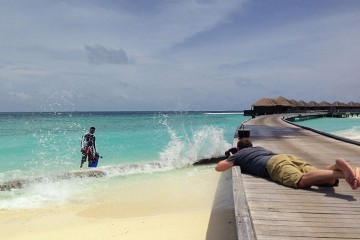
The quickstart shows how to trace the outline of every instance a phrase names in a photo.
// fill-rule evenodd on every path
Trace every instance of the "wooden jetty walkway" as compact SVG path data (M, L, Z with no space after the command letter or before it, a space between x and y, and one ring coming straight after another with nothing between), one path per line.
M207 236L207 240L224 239L355 239L360 239L360 189L353 191L344 180L340 180L339 187L316 187L306 190L288 188L270 181L241 173L239 167L234 167L231 171L223 172L219 182L217 195L214 202L212 215L223 215L219 218L211 217ZM360 166L360 146L325 136L293 125L282 120L283 115L260 116L245 122L245 128L251 130L251 138L255 146L262 146L274 152L293 154L300 157L318 168L323 168L333 163L339 157L346 159L353 165ZM216 227L227 228L228 236L216 236ZM217 222L212 221L217 218ZM231 215L232 210L235 214Z

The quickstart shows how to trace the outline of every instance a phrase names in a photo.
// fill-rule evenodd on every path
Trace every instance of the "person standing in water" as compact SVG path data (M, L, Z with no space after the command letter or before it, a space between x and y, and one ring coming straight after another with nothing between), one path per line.
M81 145L82 158L81 161L80 168L81 170L83 165L86 161L87 158L89 167L94 159L94 158L96 150L95 135L94 136L95 131L95 127L91 127L89 131L83 135Z

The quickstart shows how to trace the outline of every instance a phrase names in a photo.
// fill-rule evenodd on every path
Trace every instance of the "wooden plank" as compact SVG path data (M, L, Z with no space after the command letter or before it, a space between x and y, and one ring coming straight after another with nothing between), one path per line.
M358 233L346 232L340 232L336 233L330 232L318 232L315 228L313 232L307 231L296 231L298 230L290 231L283 231L269 230L267 231L263 229L259 230L259 235L264 235L277 237L279 236L284 237L288 237L288 239L292 239L294 237L303 237L304 239L315 238L320 238L318 237L326 238L335 239L333 238L342 239L359 239L359 235Z
M332 227L316 226L316 228L313 227L315 226L297 226L281 225L277 225L275 226L271 224L272 225L258 225L265 231L280 231L292 232L296 231L305 232L309 232L316 231L316 233L348 233L349 230L351 230L351 233L356 235L360 234L360 232L359 228L355 227L338 227L334 228ZM261 230L257 233L262 234Z
M307 219L311 218L318 219L327 218L334 219L338 221L345 221L349 220L353 221L357 221L358 217L358 215L341 214L331 214L311 213L291 213L275 212L277 213L269 212L251 212L253 219L303 219Z
M315 227L328 227L336 229L337 228L345 229L350 228L357 228L359 225L359 221L353 221L349 223L343 224L340 222L327 219L321 220L323 221L318 221L318 219L311 221L311 219L307 219L303 221L299 221L296 219L291 219L291 222L292 226ZM258 227L266 226L272 226L276 227L281 226L288 226L289 224L289 220L272 219L270 220L254 220L254 224L255 222Z
M274 212L295 213L317 213L326 214L330 213L341 214L349 214L358 215L360 212L359 210L353 211L349 208L339 208L335 209L331 207L326 207L316 206L312 208L307 206L300 206L302 205L295 206L289 205L280 207L272 206L268 208L253 204L249 204L253 212Z
M258 238L256 239L261 240L289 240L289 237L287 236L277 236L261 235L257 235ZM291 240L295 239L296 240L304 240L304 237L300 236L291 236ZM329 240L329 238L325 237L327 238L317 237L316 240ZM337 238L340 239L345 239L343 238ZM335 238L330 238L333 239L337 239Z

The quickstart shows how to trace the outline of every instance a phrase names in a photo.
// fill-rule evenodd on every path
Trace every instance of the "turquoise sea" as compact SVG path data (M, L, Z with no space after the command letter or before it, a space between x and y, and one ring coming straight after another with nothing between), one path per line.
M239 113L219 112L79 112L63 113L0 113L0 176L0 183L22 179L29 180L27 185L23 188L0 192L0 209L33 208L56 204L61 204L73 201L80 201L85 196L90 184L92 189L99 189L106 184L128 181L132 179L151 174L167 171L176 171L191 167L196 160L213 157L222 156L227 149L231 147L235 131L240 124L248 118ZM54 179L60 174L79 169L81 157L81 137L92 126L96 127L96 142L97 150L102 157L99 161L98 168L107 174L102 179L84 178Z
M146 178L151 174L158 177L162 174L192 174L199 170L214 171L212 166L191 166L196 161L203 158L222 156L226 150L232 146L234 134L239 125L249 118L240 113L218 112L72 112L62 113L0 113L0 184L16 180L28 180L26 185L22 188L9 191L0 191L0 209L26 209L39 208L70 203L80 204L84 202L95 201L91 196L100 196L102 191L113 191L111 186L118 184L128 184ZM98 169L106 173L105 177L99 178L76 178L70 177L60 180L56 176L79 169L81 156L80 149L81 136L92 126L96 127L96 142L98 152L104 157L99 160ZM360 117L340 119L334 118L323 118L299 122L296 123L323 131L360 141Z
M321 118L308 120L304 121L300 121L296 122L296 124L305 126L322 131L328 133L329 133L343 137L353 140L360 141L360 117L350 117L348 118Z

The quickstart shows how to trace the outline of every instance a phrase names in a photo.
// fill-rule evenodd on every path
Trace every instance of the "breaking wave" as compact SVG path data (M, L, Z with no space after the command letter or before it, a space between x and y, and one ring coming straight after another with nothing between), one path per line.
M333 132L333 134L343 137L353 140L358 141L360 141L360 126L353 126L352 128L345 130Z

